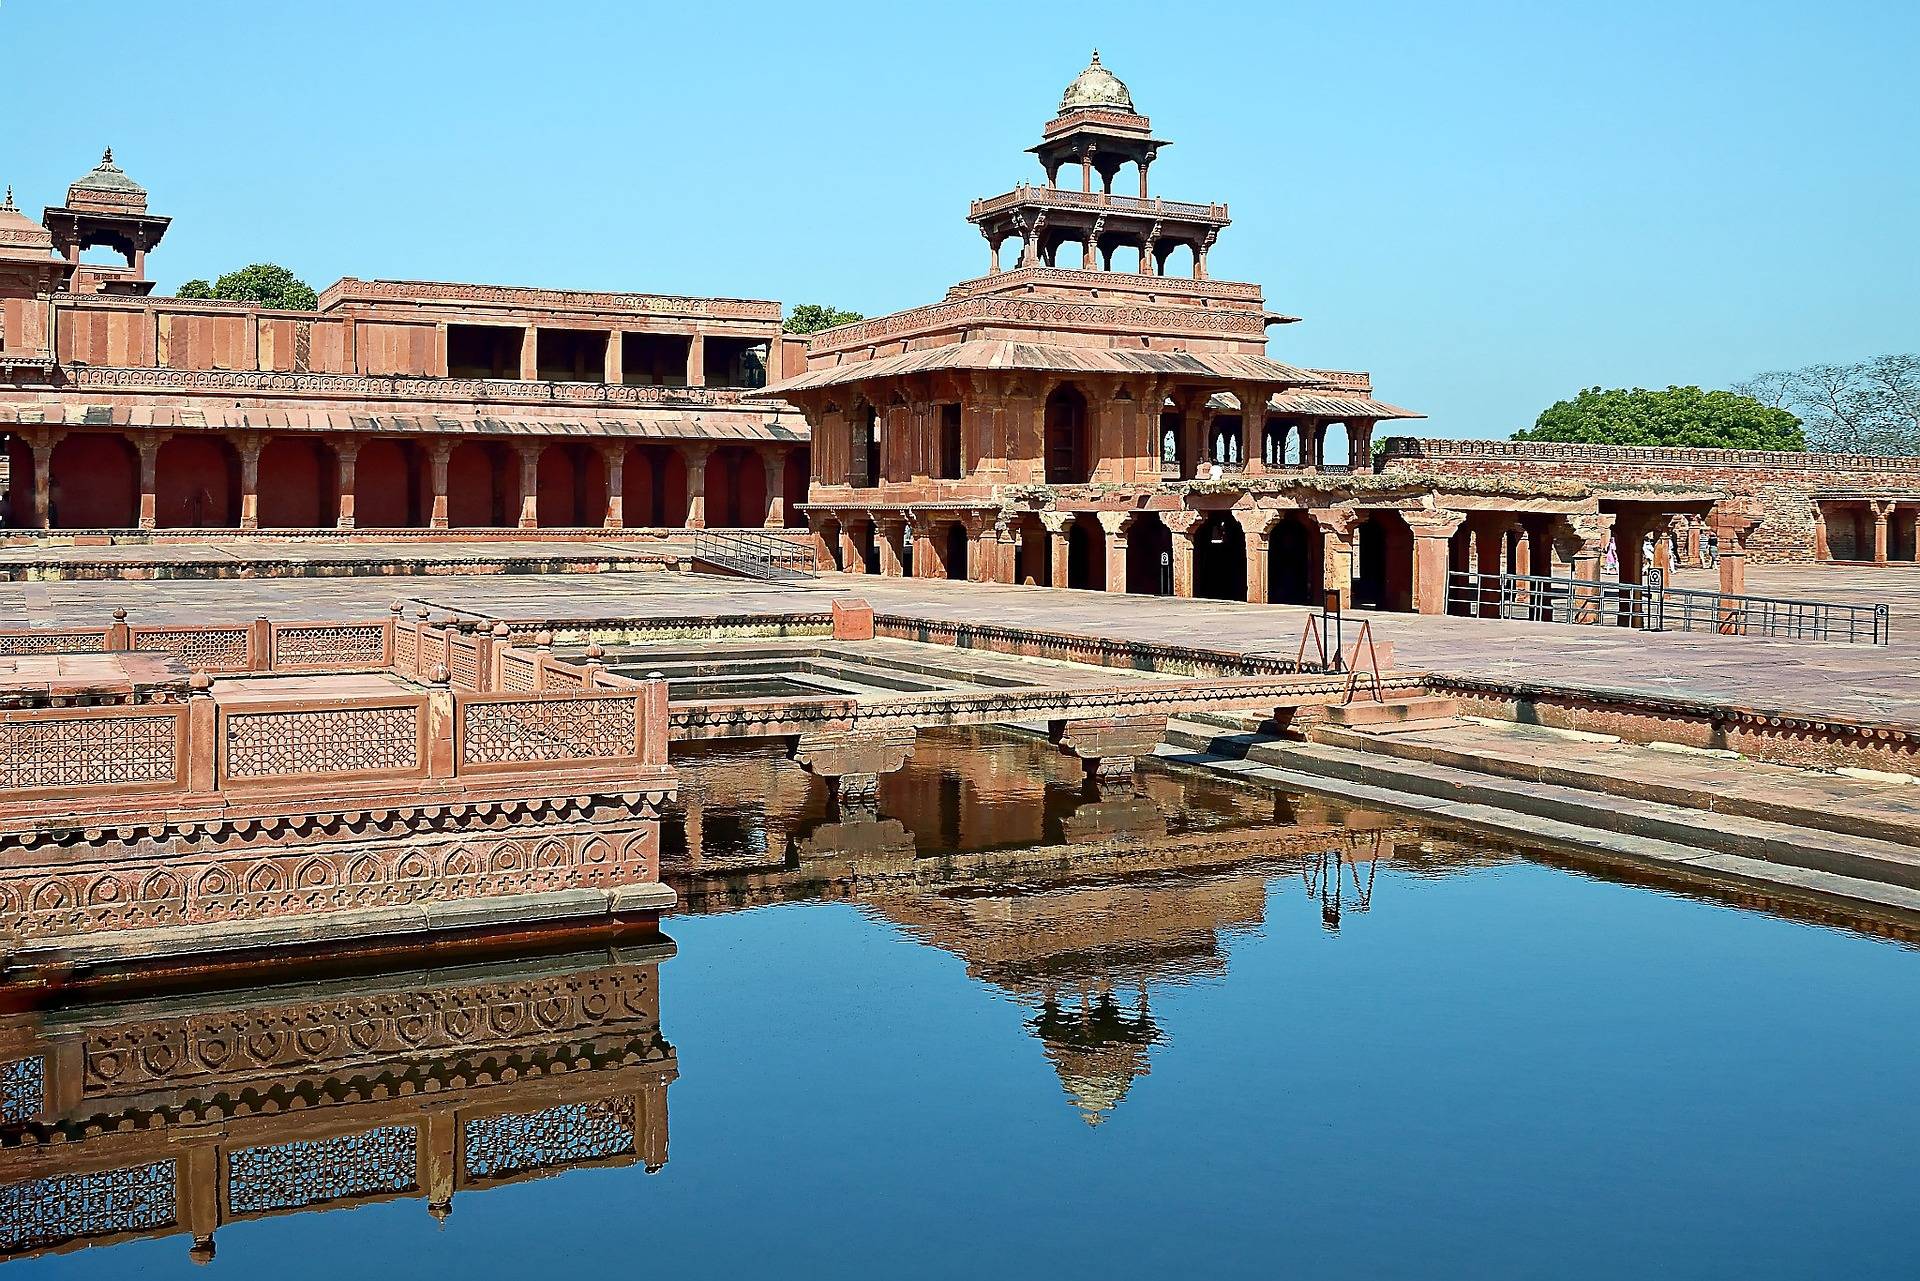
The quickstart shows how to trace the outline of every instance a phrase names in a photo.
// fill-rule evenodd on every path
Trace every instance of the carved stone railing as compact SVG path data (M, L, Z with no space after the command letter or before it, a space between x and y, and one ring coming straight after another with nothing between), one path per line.
M1920 457L1777 451L1601 445L1541 441L1475 440L1393 437L1383 442L1383 462L1468 462L1558 464L1582 464L1603 467L1679 467L1799 470L1823 472L1893 472L1920 476Z
M1082 192L1064 188L1022 184L1007 193L970 202L969 220L974 220L1008 209L1032 205L1126 214L1223 225L1229 222L1228 206L1223 203L1202 203L1175 201L1155 197L1142 199L1101 192Z
M335 398L354 401L392 400L428 403L512 405L542 403L628 407L726 408L740 405L744 388L666 386L414 376L236 370L191 370L138 366L75 365L68 366L63 377L69 386L93 390L167 391ZM766 408L766 402L755 401L753 408Z
M337 281L319 295L318 306L323 313L348 302L390 303L464 303L527 310L611 313L638 316L673 316L775 322L782 320L781 303L767 300L695 297L421 281L365 280L348 277Z

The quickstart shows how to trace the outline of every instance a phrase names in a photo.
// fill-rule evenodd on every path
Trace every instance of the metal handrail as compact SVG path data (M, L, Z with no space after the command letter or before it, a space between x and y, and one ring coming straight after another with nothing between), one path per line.
M702 530L695 535L693 558L741 575L767 581L782 581L813 577L813 569L806 549L773 532L758 530Z
M1651 569L1644 584L1534 575L1488 574L1472 571L1449 571L1447 599L1449 613L1462 609L1470 616L1544 622L1612 625L1659 631L1699 631L1778 638L1884 645L1890 641L1890 611L1886 603L1861 604L1726 593L1669 586L1661 569Z

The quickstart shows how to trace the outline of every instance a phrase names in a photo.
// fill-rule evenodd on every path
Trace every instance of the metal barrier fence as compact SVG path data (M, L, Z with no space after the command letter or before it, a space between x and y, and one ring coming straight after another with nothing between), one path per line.
M1670 587L1661 570L1653 569L1644 584L1541 576L1453 571L1448 575L1448 613L1526 621L1618 626L1657 631L1696 631L1845 643L1886 645L1890 636L1889 608L1884 602L1870 605L1734 594Z
M769 581L788 581L814 577L811 549L777 532L750 530L701 530L695 536L694 559L745 577Z

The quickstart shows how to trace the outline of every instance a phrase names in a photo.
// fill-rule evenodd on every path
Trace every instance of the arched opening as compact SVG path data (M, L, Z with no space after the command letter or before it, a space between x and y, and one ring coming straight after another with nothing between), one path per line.
M240 492L239 459L232 445L225 438L209 435L175 435L160 445L156 461L156 525L165 528L237 528Z
M1261 432L1260 451L1263 464L1271 469L1288 465L1288 451L1290 444L1289 425L1284 419L1267 418ZM1297 445L1292 446L1297 452Z
M1192 246L1185 242L1163 242L1158 254L1159 274L1165 276L1193 276L1196 260Z
M263 528L317 528L334 525L337 518L338 463L335 453L321 440L309 437L281 436L269 440L261 451L258 466L258 524Z
M809 450L803 448L788 450L783 471L783 494L786 526L791 527L804 527L806 523L804 514L800 509L809 496L810 466Z
M1325 468L1347 468L1351 461L1351 448L1349 432L1346 423L1327 423L1322 429L1320 448L1321 465Z
M1306 441L1309 428L1305 422L1281 423L1281 429L1286 432L1283 459L1284 464L1290 466L1301 466L1306 460Z
M1095 517L1083 513L1076 516L1068 530L1067 587L1092 590L1104 590L1106 583L1105 533Z
M37 528L39 515L34 508L34 463L32 450L26 441L17 436L9 436L6 445L6 455L8 462L8 481L4 499L5 525L10 528Z
M1158 515L1152 512L1140 512L1134 516L1127 530L1126 592L1139 595L1172 595L1174 590L1171 532Z
M121 436L98 433L75 433L57 442L49 462L51 528L129 528L138 524L139 491L139 459L134 447Z
M449 524L454 527L507 527L518 523L518 458L504 442L468 440L456 446L449 457L448 472Z
M1051 537L1044 524L1037 515L1029 513L1021 517L1016 526L1018 544L1016 582L1030 586L1051 586L1052 558Z
M1026 238L1020 235L1008 235L992 245L993 267L994 271L1006 271L1013 270L1023 265L1026 251Z
M604 461L598 449L578 441L554 441L544 447L537 466L537 517L540 527L596 527L604 524L606 513L606 478Z
M1267 563L1269 602L1279 604L1314 605L1320 604L1324 566L1322 536L1317 524L1301 514L1290 513L1278 522L1269 536Z
M967 528L961 522L953 522L947 526L944 537L944 562L945 576L950 580L967 581L969 577L969 541Z
M657 450L629 445L625 449L622 465L622 518L624 526L629 529L657 527L660 522L659 497L656 493Z
M1397 511L1379 510L1367 514L1357 527L1355 601L1358 606L1405 612L1412 610L1414 541L1404 519Z
M1111 271L1115 270L1137 274L1143 274L1144 249L1139 241L1122 236L1106 237L1101 243L1101 260L1103 269Z
M1161 469L1164 475L1179 476L1186 474L1181 428L1182 416L1176 411L1163 411L1159 418L1160 444L1159 450Z
M1044 461L1046 484L1071 484L1086 483L1089 473L1088 444L1089 429L1087 400L1075 386L1069 383L1056 388L1046 400L1044 424Z
M671 528L686 528L688 519L689 507L688 470L686 458L679 449L668 448L659 453L657 471L659 492L661 496L660 525Z
M730 446L715 451L708 459L706 476L707 524L709 528L759 527L764 524L767 506L764 466L758 454L744 447Z
M1245 601L1247 597L1246 552L1244 530L1230 511L1211 512L1194 531L1193 595L1198 598Z
M390 438L372 438L362 442L355 465L355 526L361 528L402 528L423 525L419 498L421 470L414 450L405 442Z
M1244 461L1244 443L1241 416L1224 414L1215 416L1211 424L1208 436L1208 460L1211 464L1225 468L1239 467Z

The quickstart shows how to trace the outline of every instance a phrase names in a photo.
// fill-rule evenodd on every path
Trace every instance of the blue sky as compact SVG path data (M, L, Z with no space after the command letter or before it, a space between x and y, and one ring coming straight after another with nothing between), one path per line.
M1429 412L1434 435L1505 435L1581 385L1725 384L1762 369L1920 348L1919 6L1910 3L1314 4L661 4L614 0L330 0L325 4L120 0L0 0L0 63L6 73L0 176L32 210L56 200L107 144L175 224L150 266L164 289L256 260L282 261L319 287L344 274L824 300L872 314L927 302L986 267L986 246L964 219L967 201L1039 175L1027 148L1094 44L1171 146L1153 172L1159 195L1229 201L1234 219L1213 256L1214 275L1263 282L1270 307L1305 319L1273 332L1270 354L1295 363L1373 370L1379 395Z

